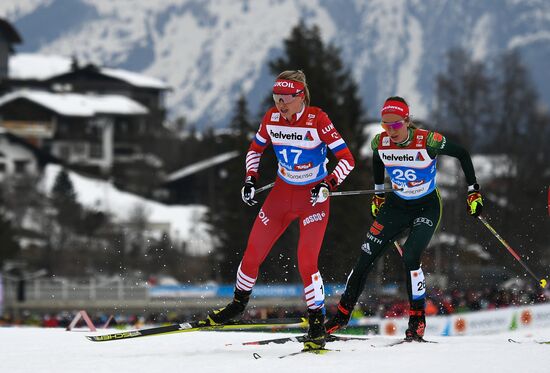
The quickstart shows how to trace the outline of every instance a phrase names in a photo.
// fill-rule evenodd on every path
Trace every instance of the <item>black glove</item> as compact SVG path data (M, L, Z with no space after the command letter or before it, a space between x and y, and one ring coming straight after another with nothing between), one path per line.
M327 200L329 196L330 187L329 186L326 181L321 182L311 189L311 196L310 201L313 207L316 203L321 203Z
M245 180L245 182L243 188L241 189L241 193L242 199L247 205L252 206L258 203L257 202L257 201L253 199L255 194L255 189L256 179L252 176L248 176Z

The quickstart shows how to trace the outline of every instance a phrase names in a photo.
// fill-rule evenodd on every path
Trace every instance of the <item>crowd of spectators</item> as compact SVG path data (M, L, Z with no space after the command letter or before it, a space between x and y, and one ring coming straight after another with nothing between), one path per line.
M482 289L476 289L462 290L456 289L449 291L445 291L441 289L433 289L427 294L426 311L426 315L445 315L475 311L498 309L513 306L518 306L542 303L548 301L548 296L543 289L531 290L511 290L492 288L484 288ZM400 317L406 315L408 311L408 301L406 300L399 300L380 302L376 313L381 316L386 317Z
M550 294L542 289L534 290L528 290L485 288L481 290L451 290L433 289L427 293L426 315L445 315L475 311L497 309L513 306L529 305L547 302L550 298ZM102 326L109 321L109 327L136 328L154 324L173 323L196 319L205 315L205 310L189 310L182 312L148 313L138 315L134 314L120 313L112 316L104 313L89 314L95 326ZM406 297L388 296L372 296L359 302L354 311L354 317L373 316L386 317L405 317L408 313L408 302ZM40 314L28 312L23 312L18 318L6 313L0 317L0 326L24 325L48 327L67 327L75 316L75 312L65 312ZM278 306L266 307L255 307L252 302L247 310L245 318L269 318L300 317L305 315L304 306L291 308ZM336 305L332 304L328 307L328 314L336 313Z

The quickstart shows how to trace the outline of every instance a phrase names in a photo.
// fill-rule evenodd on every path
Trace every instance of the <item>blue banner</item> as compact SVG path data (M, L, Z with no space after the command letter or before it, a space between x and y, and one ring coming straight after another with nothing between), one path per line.
M232 298L234 291L234 285L161 285L149 288L149 296L153 298L165 297L168 298L192 298L196 297L209 298ZM272 297L273 298L285 298L289 297L302 298L304 294L302 284L288 285L276 285L256 285L253 289L253 297L264 298ZM345 285L337 284L325 284L325 290L326 296L340 295L345 290Z

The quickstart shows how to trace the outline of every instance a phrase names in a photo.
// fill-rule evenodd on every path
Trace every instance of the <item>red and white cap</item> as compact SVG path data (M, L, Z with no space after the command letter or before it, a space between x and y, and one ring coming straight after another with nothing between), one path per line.
M305 85L301 82L296 81L292 80L281 79L277 79L274 84L273 89L273 94L286 95L293 95L300 92L304 92Z
M386 114L395 114L400 116L405 119L409 117L409 108L407 104L400 101L394 100L387 100L384 104L381 113L382 116Z

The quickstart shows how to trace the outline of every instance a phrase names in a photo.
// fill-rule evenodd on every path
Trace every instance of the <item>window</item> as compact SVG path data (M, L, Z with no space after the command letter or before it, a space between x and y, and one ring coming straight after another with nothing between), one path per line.
M81 156L86 154L86 144L82 142L76 142L72 144L72 154L77 156Z
M68 160L71 153L70 150L69 146L64 144L60 144L57 149L58 157L62 159Z
M91 144L90 147L90 152L89 154L90 158L99 159L103 158L103 149L101 144Z
M15 174L25 174L27 170L27 166L29 162L28 160L17 160L14 162L15 168Z

